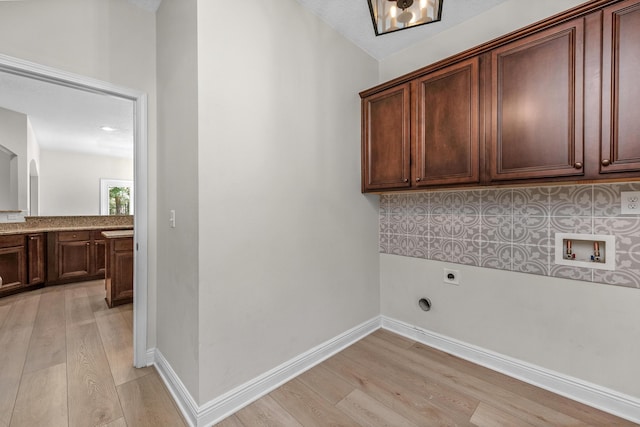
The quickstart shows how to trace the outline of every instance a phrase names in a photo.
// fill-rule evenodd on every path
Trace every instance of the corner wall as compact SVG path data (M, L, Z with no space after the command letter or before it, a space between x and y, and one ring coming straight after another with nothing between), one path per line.
M377 244L377 196L360 195L360 100L357 92L377 82L377 62L343 38L294 0L251 0L234 5L234 16L242 16L242 24L221 18L218 6L207 0L199 0L198 5L199 110L200 298L200 403L204 403L379 314L379 278Z

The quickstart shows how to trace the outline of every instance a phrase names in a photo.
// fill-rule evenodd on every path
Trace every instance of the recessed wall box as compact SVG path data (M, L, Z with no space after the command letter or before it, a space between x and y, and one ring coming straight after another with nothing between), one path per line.
M555 264L597 269L610 270L615 270L615 236L611 235L598 235L567 233L555 233Z

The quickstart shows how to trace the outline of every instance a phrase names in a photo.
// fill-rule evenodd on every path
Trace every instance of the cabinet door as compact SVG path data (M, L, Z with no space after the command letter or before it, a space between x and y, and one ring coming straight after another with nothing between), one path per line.
M416 139L413 179L416 187L424 186L467 183L479 183L479 77L478 58L476 57L428 75L417 80L414 87L415 92L416 112L415 121Z
M28 282L30 285L44 283L45 279L45 241L44 234L31 234L27 236L27 243L28 275Z
M603 10L603 60L602 67L603 85L602 108L601 173L636 171L640 170L640 121L638 113L640 109L640 86L637 81L640 74L640 4L637 0L620 2Z
M63 279L72 278L80 276L88 276L90 271L90 254L91 250L89 241L65 241L63 242L58 242L58 278Z
M16 288L26 284L26 270L25 247L23 246L16 247L0 248L0 294L4 291Z
M491 52L491 90L492 100L489 166L490 179L494 181L519 179L579 176L584 175L583 160L584 141L583 134L583 113L584 19L576 19L503 46Z
M104 275L106 266L106 243L104 239L99 240L94 240L93 245L93 255L92 257L94 265L93 263L92 275Z
M410 121L410 84L407 83L370 96L362 100L362 192L370 191L406 188L410 186L410 152L411 148Z

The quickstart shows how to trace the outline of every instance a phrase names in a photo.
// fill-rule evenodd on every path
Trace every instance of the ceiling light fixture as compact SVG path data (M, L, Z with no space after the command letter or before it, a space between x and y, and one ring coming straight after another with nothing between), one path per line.
M108 126L101 126L101 128L100 129L106 132L113 132L117 130L118 129Z
M368 2L374 28L376 36L434 22L441 21L442 6L443 0L367 0Z

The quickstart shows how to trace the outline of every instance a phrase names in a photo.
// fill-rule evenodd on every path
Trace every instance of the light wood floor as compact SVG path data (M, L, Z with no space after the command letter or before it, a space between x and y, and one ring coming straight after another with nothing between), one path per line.
M136 369L132 367L133 315L131 304L109 309L104 300L104 281L93 281L47 288L0 299L0 427L108 426L112 427L165 426L185 426L183 420L154 368Z
M374 426L630 426L634 424L462 360L383 330L379 330L219 423L221 427L292 426ZM54 427L59 426L161 427L186 426L154 368L134 369L132 365L132 305L108 309L104 301L103 281L52 287L0 299L0 426Z
M217 425L223 427L285 426L413 426L554 426L633 426L634 424L436 350L383 330L379 330L267 395Z

